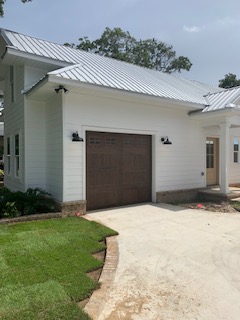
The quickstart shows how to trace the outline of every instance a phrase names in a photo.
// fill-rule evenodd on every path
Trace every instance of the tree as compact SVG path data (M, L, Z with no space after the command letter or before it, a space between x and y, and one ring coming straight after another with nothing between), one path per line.
M176 57L176 52L174 51L172 46L153 38L154 39L139 40L139 41L132 37L128 31L126 32L119 28L110 29L111 28L106 27L100 38L92 41L90 41L88 37L83 37L79 39L80 43L77 45L66 43L65 45L75 48L100 54L104 56L131 63L144 67L169 73L178 72L185 70L189 71L192 65L192 64L188 58L183 56Z
M227 88L237 87L235 86L240 86L240 79L237 79L236 75L231 73L227 73L229 74L226 74L224 78L220 80L219 81L219 87L229 89Z
M0 0L0 17L3 17L4 15L4 5L6 1L7 0ZM33 0L21 0L21 2L26 3L26 2L30 2Z

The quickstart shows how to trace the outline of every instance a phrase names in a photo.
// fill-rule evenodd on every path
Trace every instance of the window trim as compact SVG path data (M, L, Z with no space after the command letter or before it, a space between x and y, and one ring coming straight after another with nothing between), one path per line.
M14 177L16 178L20 178L20 134L18 133L17 132L14 136ZM17 144L16 143L17 140ZM17 149L16 147L17 146Z
M7 138L7 150L6 154L7 160L7 174L10 175L11 175L12 170L11 165L11 138L9 135Z
M10 102L13 103L15 102L15 97L16 99L15 94L15 69L13 65L10 65L9 76L10 92Z

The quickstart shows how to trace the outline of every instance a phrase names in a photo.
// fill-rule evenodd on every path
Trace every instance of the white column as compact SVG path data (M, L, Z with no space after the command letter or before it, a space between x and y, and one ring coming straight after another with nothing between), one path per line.
M229 193L229 143L230 138L229 134L230 126L229 122L223 122L225 123L220 123L221 134L220 141L220 188L220 192L225 194Z

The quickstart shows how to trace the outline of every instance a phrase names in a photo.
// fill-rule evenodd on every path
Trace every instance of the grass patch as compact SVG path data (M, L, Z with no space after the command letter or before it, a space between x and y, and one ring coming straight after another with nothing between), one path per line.
M0 295L1 299L0 308L0 319L9 320L32 320L36 319L43 320L52 320L59 319L63 320L78 319L89 320L88 316L78 307L77 302L89 297L98 284L87 276L86 273L101 267L103 263L92 256L93 253L104 250L106 246L101 242L108 236L116 234L113 230L93 222L76 217L61 219L53 219L21 223L9 225L0 225Z

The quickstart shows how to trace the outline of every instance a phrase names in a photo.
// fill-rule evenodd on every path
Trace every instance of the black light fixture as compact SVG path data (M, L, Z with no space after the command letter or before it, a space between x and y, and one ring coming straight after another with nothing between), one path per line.
M79 142L83 142L84 141L83 138L79 137L78 132L77 130L76 132L72 134L72 141Z
M170 142L167 136L166 137L162 137L161 140L163 143L163 144L168 145L172 144L171 140Z
M59 86L59 87L54 90L56 91L54 92L59 93L59 91L62 91L66 94L69 92L68 89L67 90L64 86L60 85Z

